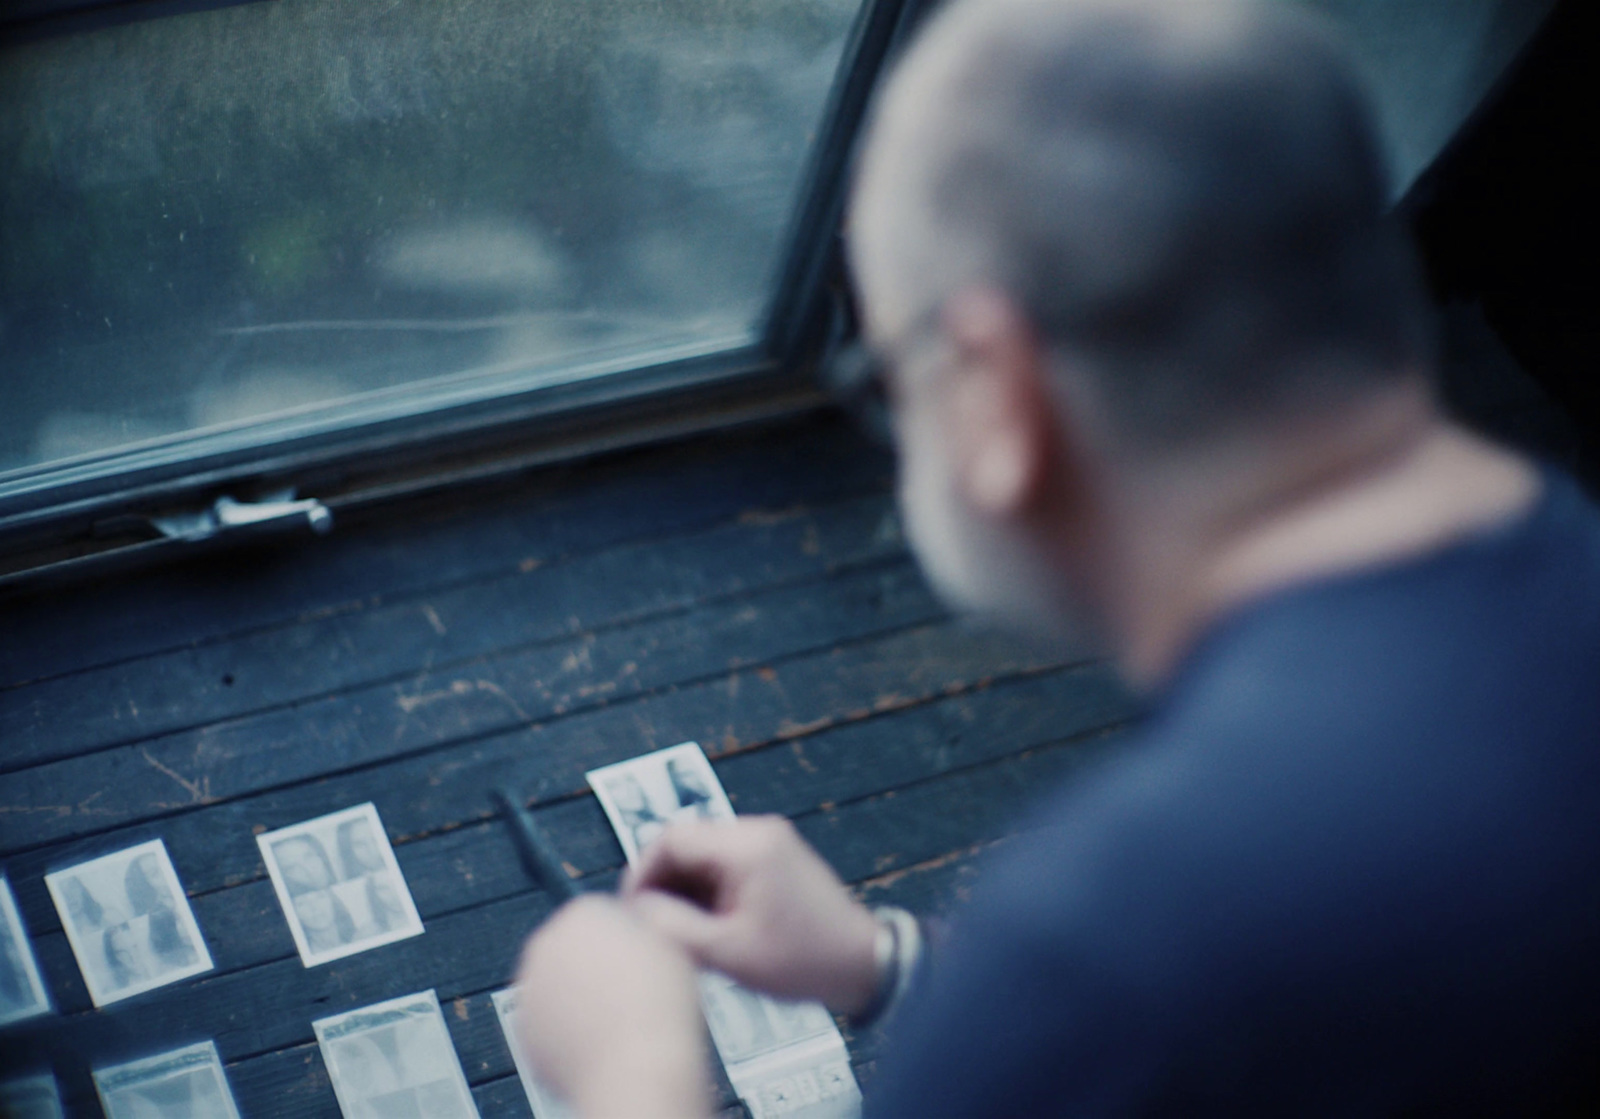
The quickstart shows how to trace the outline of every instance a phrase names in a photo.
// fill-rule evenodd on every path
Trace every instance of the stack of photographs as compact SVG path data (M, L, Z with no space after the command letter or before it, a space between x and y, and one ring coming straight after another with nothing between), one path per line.
M492 993L491 997L504 1036L535 1119L575 1119L573 1113L555 1093L541 1083L528 1065L516 1037L517 994L513 987Z
M257 836L257 840L270 878L304 964L308 968L420 934L425 930L373 804L367 803Z
M56 1082L48 1073L0 1083L0 1114L10 1119L65 1119Z
M46 875L45 879L94 1005L100 1007L210 970L214 966L162 840L157 839Z
M315 1021L313 1027L344 1119L479 1119L479 1114L454 1049L434 990L429 990Z
M42 979L7 879L0 876L0 1028L51 1012L52 1004Z
M240 1119L214 1042L206 1041L166 1053L94 1071L94 1079L107 1119Z
M702 976L702 1004L713 1040L734 1089L755 1119L855 1119L860 1113L861 1097L842 1038L828 1012L820 1004L783 1002L745 989L723 976L709 973ZM687 819L732 819L735 813L700 745L689 742L588 772L587 779L607 815L630 864L672 822Z

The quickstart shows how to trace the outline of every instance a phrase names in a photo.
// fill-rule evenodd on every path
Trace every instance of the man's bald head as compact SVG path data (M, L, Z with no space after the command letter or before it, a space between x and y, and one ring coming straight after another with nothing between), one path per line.
M1423 368L1429 359L1429 326L1405 240L1387 215L1387 182L1368 110L1348 58L1321 22L1287 4L1224 0L956 0L932 22L885 90L866 149L850 223L853 261L867 301L869 327L880 339L897 340L964 287L998 288L1019 306L1051 350L1095 374L1120 433L1137 443L1185 441L1316 396L1325 397Z

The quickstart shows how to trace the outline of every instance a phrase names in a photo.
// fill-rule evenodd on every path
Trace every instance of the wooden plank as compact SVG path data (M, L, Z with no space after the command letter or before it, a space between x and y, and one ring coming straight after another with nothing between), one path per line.
M250 1119L263 1119L272 1115L307 1119L311 1118L342 1119L319 1047L313 1041L244 1060L226 1062L226 1071L242 1114ZM531 1115L531 1109L525 1108L521 1115Z
M517 1117L521 1119L531 1119L532 1112L520 1083L515 1075L473 1085L473 1094L481 1117ZM265 1118L271 1114L262 1109L259 1113ZM295 1113L278 1112L287 1115Z
M954 844L1002 832L1005 821L1039 789L1051 787L1064 774L1090 758L1094 751L1085 746L1053 744L1002 758L998 764L979 760L934 778L885 786L880 775L858 770L851 800L801 817L802 830L848 879L864 879L903 867ZM524 892L528 887L507 834L497 820L400 847L401 864L425 920ZM269 884L261 880L197 897L192 902L221 972L295 955ZM617 869L621 854L609 839L611 830L591 798L560 805L564 826L551 826L566 859L591 874ZM58 933L36 937L47 974L71 967L64 942ZM55 982L59 1003L68 1011L88 1006L80 987L68 992ZM902 716L884 728L885 737L901 743L918 737L896 731ZM761 753L770 760L783 761L783 747L771 747ZM547 826L555 824L554 812L541 813Z
M878 889L887 875L903 872L941 855L1003 836L1028 825L1038 804L1085 769L1103 761L1121 741L1117 731L1100 731L1089 736L1032 747L1018 753L918 781L904 783L839 806L806 814L795 821L802 836L825 856L845 881L861 884L863 893Z
M974 640L948 627L936 627L851 647L802 655L779 671L769 665L687 684L650 701L650 712L665 714L687 707L727 713L758 725L714 724L719 738L710 742L712 749L795 734L812 725L821 726L840 710L872 709L877 699L899 693L907 702L991 673L1045 668L1036 658L1001 641ZM448 677L441 686L421 691L397 690L374 705L382 717L363 724L364 707L351 703L349 735L364 729L380 736L376 754L402 729L406 748L453 742L460 726L484 719L484 711L504 718L504 700L487 689L456 687ZM617 703L605 711L586 711L545 724L516 729L511 734L469 741L469 756L484 760L504 756L529 761L572 737L622 736L613 751L645 747L634 704ZM460 783L449 776L453 752L402 759L389 776L411 773L446 792ZM325 729L313 717L334 718L302 710L299 719L286 719L280 737L260 736L265 745L294 745L293 734ZM573 765L529 794L545 799L582 790L581 769ZM283 811L265 816L273 826L294 820L288 813L329 803L329 798L286 796ZM360 793L368 778L359 776L323 784L335 797ZM69 832L93 833L104 816L92 801ZM128 837L107 835L106 841L49 851L50 857L72 858ZM449 816L433 823L476 818L483 811L476 788L466 816ZM310 764L313 774L342 767L314 756ZM242 736L236 747L248 765L252 742ZM509 693L519 705L537 703L537 694ZM160 825L161 831L182 827L182 814ZM909 670L920 674L915 691L904 687ZM593 645L585 645L589 667L599 664ZM252 812L243 830L262 822L262 815ZM14 797L17 774L3 786ZM401 834L430 826L426 818ZM196 810L216 815L217 803ZM429 697L425 705L412 702L418 693ZM615 658L605 658L610 671L621 672L614 664ZM97 771L81 774L99 784ZM688 716L673 722L696 726ZM82 788L62 781L60 789ZM12 831L21 813L12 813ZM211 836L226 829L210 826ZM326 743L326 732L312 740Z
M488 936L463 947L459 929L432 924L422 940L408 942L410 959L395 960L397 945L368 955L367 960L388 953L384 966L352 966L363 957L348 962L339 976L301 969L284 934L286 958L272 965L194 985L138 1012L79 1015L90 1023L59 1022L55 1044L33 1045L29 1057L52 1050L60 1062L64 1044L84 1068L96 1059L117 1059L140 1046L149 1047L148 1026L157 1019L183 1037L206 1025L218 1037L217 1025L232 1023L250 1039L218 1038L225 1052L267 1040L250 1017L260 1014L275 1022L295 1007L308 1005L306 991L284 990L301 985L317 993L305 1014L318 1016L415 987L434 986L440 989L463 1064L473 1081L510 1074L510 1065L486 996L509 972L522 931L533 926L545 910L538 897L509 898L503 907L481 907L455 915L442 924L469 922L468 929ZM955 885L971 879L974 856L1007 814L993 810L981 820L968 812L957 850L903 847L911 865L869 879L860 892L875 904L886 900L920 909L946 904ZM271 1047L271 1060L230 1068L243 1101L263 1079L270 1088L259 1099L281 1102L287 1110L246 1105L248 1114L312 1114L315 1098L328 1098L319 1059L308 1055L309 1015L299 1026L300 1042ZM986 769L1006 775L972 782L966 772L921 786L917 813L954 816L951 808L978 800L1010 799L1071 765L1061 748L1022 755ZM848 816L875 813L878 805L867 799L825 815L819 835L826 856L847 866L850 856ZM499 957L500 970L472 970L465 986L488 979L478 990L462 990L462 948ZM241 993L269 989L275 994L269 1005ZM248 1008L243 1014L225 1011L242 999ZM256 1069L240 1085L246 1068ZM441 958L440 943L451 945ZM432 950L420 951L434 937Z
M924 780L886 787L869 772L858 773L854 796L847 803L799 816L800 829L848 881L865 880L896 871L956 847L999 835L1018 824L1017 811L1104 750L1103 742L1084 743L1075 739L1070 744L1054 743ZM433 837L400 848L402 867L424 920L522 893L530 887L506 832L496 820ZM219 971L237 970L294 956L295 950L268 882L260 880L195 898L193 905ZM591 797L561 805L565 812L541 814L567 860L587 874L618 870L621 860L607 823ZM89 1005L58 934L48 934L40 946L48 976L63 971L74 981L54 985L62 1009L83 1010ZM768 748L766 756L778 758L782 748Z
M861 882L863 891L876 890L947 852L985 843L1017 827L1019 808L1106 749L1102 740L1055 744L852 801L800 820L801 831L848 881ZM427 869L412 862L404 867L431 937L437 935L436 918L452 921L464 913L523 897L529 889L526 879L514 881L515 854L502 830L487 824L475 830L474 852ZM299 962L269 885L257 882L196 899L197 916L213 947L219 975ZM41 961L49 978L71 966L63 936L55 932L37 940ZM80 986L70 991L56 984L58 1005L68 1014L85 1014L90 1008ZM500 881L505 892L490 899L475 890L481 868L497 863L489 877ZM620 869L620 852L600 880L606 881ZM570 849L569 834L556 834L564 851ZM427 975L416 979L428 986Z
M1083 726L1045 708L1046 698L1078 694L1094 700L1105 687L1093 670L1079 672L1076 691L1046 677L1020 680L880 718L874 765L854 766L831 778L826 801L814 793L789 794L781 803L770 798L794 756L786 742L762 751L768 765L732 774L721 761L730 793L762 810L786 809L797 815L824 803L829 809L944 772L953 772L1093 726L1094 703L1082 703ZM180 875L195 895L191 902L220 969L245 966L254 961L292 955L287 933L265 880L251 832L225 811L222 820L198 820L195 828L165 835ZM424 917L501 898L527 887L508 835L494 820L426 834L425 838L397 844L397 856ZM11 877L59 1005L70 1010L88 1003L58 927L59 923L38 874L23 874L13 865ZM621 854L596 803L587 795L540 810L539 817L558 840L565 859L586 874L617 866ZM828 739L857 737L854 726L818 733L810 742L821 757L838 753ZM953 723L992 727L992 733L968 735L951 744L944 731ZM403 787L391 790L399 799L401 818L411 795ZM1018 711L1044 712L1026 723L1011 714ZM748 798L739 791L746 780L761 795ZM246 884L239 890L223 890L230 877ZM317 814L307 808L294 818Z
M169 814L438 747L461 739L495 733L696 678L935 618L942 612L909 564L847 572L820 585L791 586L553 645L541 645L312 702L10 773L0 781L0 852L106 831L143 818ZM68 790L76 790L77 802L64 800Z
M39 1020L8 1043L7 1058L26 1060L46 1054L60 1066L81 1067L137 1055L173 1037L213 1038L226 1061L313 1041L311 1020L417 990L436 988L441 1001L502 986L510 977L522 939L549 911L544 895L530 892L432 920L425 935L307 970L296 956L229 973L215 973L101 1010L70 1013Z
M774 760L746 774L737 756L718 763L726 785L739 810L796 812L850 796L849 773L866 770L882 788L927 775L929 762L955 769L965 760L1079 733L1127 716L1121 689L1102 667L1088 666L1062 676L1023 679L986 693L978 687L989 674L1036 673L1047 667L1003 640L979 640L956 627L936 626L798 659L781 668L739 672L656 696L645 706L621 704L462 746L444 754L405 758L384 767L380 781L360 770L124 828L86 841L42 848L8 858L6 865L29 925L38 932L57 925L40 880L47 869L153 837L164 837L188 892L198 895L263 876L253 835L373 797L399 850L410 847L410 838L447 832L493 815L487 790L507 781L534 801L549 801L585 792L583 771L688 737L736 750L785 739ZM892 734L854 725L900 709ZM581 867L594 856L581 847L568 853ZM917 665L915 689L907 688L906 663ZM669 741L640 741L647 734ZM616 850L607 840L605 859Z
M927 704L887 722L842 718L826 732L797 736L763 759L741 752L720 761L717 769L737 810L742 813L773 812L793 817L813 808L845 803L863 794L862 774L871 774L870 790L887 790L1045 743L1074 738L1130 719L1135 706L1113 671L1101 664L1093 663L1046 675L1032 675L1027 665L1018 663L997 680L979 679L945 701ZM935 680L920 680L902 698L919 697L938 687ZM1005 663L991 657L989 663L1003 672Z
M821 418L774 428L723 434L663 448L534 472L515 488L499 487L475 498L454 492L431 502L383 508L341 524L330 537L292 546L232 552L133 576L5 601L6 633L0 644L0 687L39 680L368 603L414 595L633 540L667 536L749 514L888 490L892 461L872 451L838 418Z
M629 545L392 603L360 604L350 610L0 691L0 773L123 743L134 742L397 678L429 666L436 673L475 657L577 635L691 608L725 597L801 580L904 554L890 500L876 494L812 511L800 510L743 520L668 540Z

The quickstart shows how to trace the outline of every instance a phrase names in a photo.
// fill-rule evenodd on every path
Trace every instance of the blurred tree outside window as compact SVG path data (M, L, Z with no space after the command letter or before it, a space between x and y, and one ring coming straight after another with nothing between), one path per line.
M5 48L0 59L0 487L45 465L329 410L338 404L484 384L522 390L670 357L748 346L759 334L810 153L860 0L273 0L138 22Z
M216 0L218 7L0 45L0 520L27 533L30 516L73 518L73 503L92 489L111 505L155 476L198 487L268 474L273 449L318 441L301 463L355 434L351 455L515 418L514 403L553 390L623 386L633 394L670 389L667 369L727 360L731 377L791 360L782 346L819 276L783 270L834 231L813 227L834 196L842 131L821 151L833 91L869 0ZM1307 3L1343 24L1375 91L1398 199L1484 97L1551 6L1552 0L1280 0ZM887 1L870 9L878 27L938 5L938 0ZM109 0L36 0L35 7L92 8ZM865 50L856 79L870 79L881 55Z

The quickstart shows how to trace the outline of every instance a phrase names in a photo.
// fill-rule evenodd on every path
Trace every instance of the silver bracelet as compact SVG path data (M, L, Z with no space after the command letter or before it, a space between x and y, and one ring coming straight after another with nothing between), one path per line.
M873 909L873 916L879 925L874 945L874 958L878 987L869 1005L851 1019L852 1026L859 1028L871 1025L886 1017L902 1000L911 983L923 950L923 937L915 915L899 907L885 906Z

